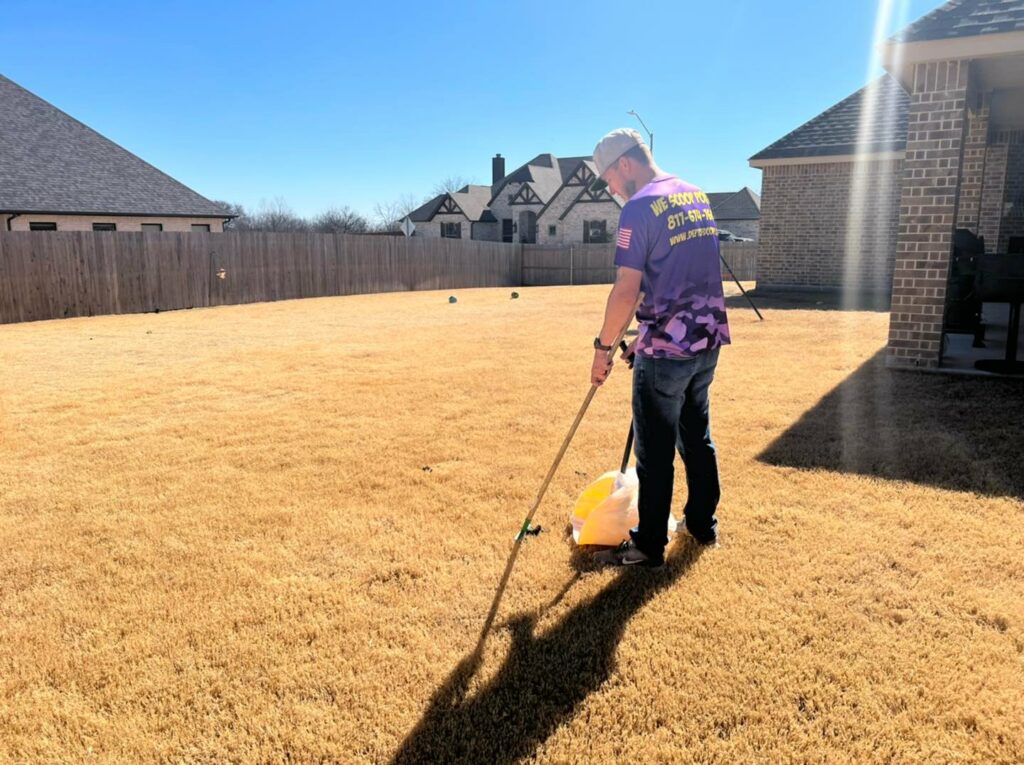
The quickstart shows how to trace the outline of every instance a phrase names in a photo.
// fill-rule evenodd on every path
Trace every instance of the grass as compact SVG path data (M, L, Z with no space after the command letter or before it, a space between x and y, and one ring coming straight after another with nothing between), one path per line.
M439 292L341 298L0 326L0 762L377 762L1018 763L1024 760L1024 503L1021 383L890 372L881 364L888 314L835 311L808 303L765 302L763 323L738 299L730 305L734 344L724 352L712 394L722 473L721 548L703 553L677 541L662 573L595 570L566 537L567 513L586 482L618 463L628 419L628 376L620 366L598 394L536 517L546 531L525 545L485 652L472 653L515 533L589 385L590 340L599 325L607 286L508 290L464 290L454 306Z

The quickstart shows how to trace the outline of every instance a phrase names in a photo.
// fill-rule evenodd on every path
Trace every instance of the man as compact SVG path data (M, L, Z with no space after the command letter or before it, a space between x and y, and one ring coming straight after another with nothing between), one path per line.
M683 513L687 530L701 545L717 544L716 510L720 496L716 449L710 433L709 394L721 346L730 343L721 275L717 230L707 197L700 189L659 169L637 131L618 128L604 137L593 151L599 179L594 184L627 201L620 215L615 261L618 276L607 301L604 323L594 342L595 352L591 373L592 384L602 384L612 369L607 354L619 328L625 324L641 289L645 297L637 312L640 332L623 357L635 354L632 403L639 493L639 525L618 549L598 555L603 562L618 565L661 566L664 556L674 479L674 456L677 448L685 465L688 494Z

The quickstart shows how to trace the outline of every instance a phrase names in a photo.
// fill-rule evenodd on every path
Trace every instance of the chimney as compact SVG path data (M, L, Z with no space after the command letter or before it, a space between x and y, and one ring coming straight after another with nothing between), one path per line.
M505 176L505 161L499 152L492 160L492 185L501 181Z

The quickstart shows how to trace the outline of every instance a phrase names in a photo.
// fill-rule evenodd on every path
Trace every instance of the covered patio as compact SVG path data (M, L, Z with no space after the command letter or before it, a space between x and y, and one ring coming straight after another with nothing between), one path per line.
M1024 298L1024 3L1017 0L970 0L949 3L919 20L885 44L883 64L910 96L893 281L887 365L900 368L928 368L983 374L1024 374L1024 344L1019 331L1021 302Z

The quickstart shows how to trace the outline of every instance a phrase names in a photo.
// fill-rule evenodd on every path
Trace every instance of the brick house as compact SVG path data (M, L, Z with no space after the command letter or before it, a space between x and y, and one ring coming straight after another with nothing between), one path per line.
M222 231L223 221L231 216L217 205L0 74L0 227L10 230Z
M935 368L942 364L947 291L956 228L984 237L986 251L1024 258L1024 3L1019 0L955 0L926 15L884 44L883 61L888 73L756 154L749 164L763 170L758 289L825 288L884 292L892 297L887 362L892 367Z
M736 236L755 240L759 238L761 197L747 186L736 192L709 192L708 195L713 214L719 229L728 231Z

